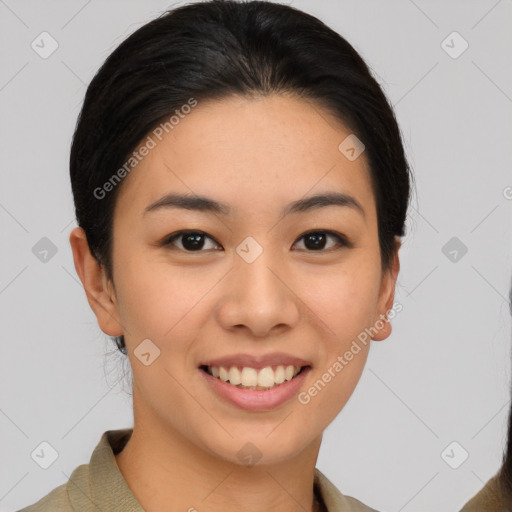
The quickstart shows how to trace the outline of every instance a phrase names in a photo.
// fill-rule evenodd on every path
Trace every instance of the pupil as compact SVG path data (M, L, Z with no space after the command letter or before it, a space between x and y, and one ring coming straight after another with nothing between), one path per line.
M205 241L201 239L203 235L199 234L197 234L191 233L193 234L184 235L183 238L182 245L187 249L201 249Z
M321 249L324 247L326 238L325 234L311 234L307 236L306 235L305 243L306 247L310 249ZM311 240L313 241L312 245L307 242Z

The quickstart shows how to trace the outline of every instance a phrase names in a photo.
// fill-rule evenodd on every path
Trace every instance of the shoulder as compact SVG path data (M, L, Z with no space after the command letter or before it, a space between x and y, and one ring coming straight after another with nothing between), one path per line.
M90 477L90 463L77 466L72 472L67 482L55 488L36 502L16 512L65 512L78 510L85 511L90 509L91 498ZM105 437L101 437L104 444ZM97 452L98 446L95 450Z
M502 492L498 475L496 475L488 480L484 487L464 505L460 512L503 512L509 509L505 509L505 499Z
M83 512L96 512L100 510L114 510L120 503L124 512L143 512L142 508L135 498L119 470L115 460L115 454L121 450L131 435L132 429L119 429L104 432L92 454L88 464L83 464L75 468L67 482L59 486L35 503L17 512L65 512L79 510Z
M348 496L344 496L348 503L350 507L347 511L354 512L379 512L375 509L371 508L358 500L352 497Z
M355 499L350 496L344 496L347 503L348 507L346 508L347 512L379 512L379 511L366 505L360 501Z
M80 510L87 510L87 507L81 508L90 501L89 492L89 464L82 464L73 471L67 482L55 488L46 495L36 502L16 512L71 512L76 510L76 505L80 505Z
M321 496L327 512L378 512L378 511L366 505L360 501L352 497L342 494L334 484L317 468L315 468L315 473L314 482Z
M55 512L53 511L65 512L74 510L68 496L67 489L66 490L67 484L63 484L52 490L52 491L35 503L20 510L17 512Z

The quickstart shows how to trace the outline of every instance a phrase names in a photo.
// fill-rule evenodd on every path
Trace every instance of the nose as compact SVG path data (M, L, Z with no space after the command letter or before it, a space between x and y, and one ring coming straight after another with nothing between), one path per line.
M294 289L292 280L285 270L284 265L279 265L276 259L271 257L268 251L264 251L255 261L249 263L239 256L235 257L233 268L224 284L224 292L221 296L217 310L218 320L224 329L231 330L245 330L255 337L263 337L271 335L273 331L279 332L292 328L298 324L300 317L300 301Z

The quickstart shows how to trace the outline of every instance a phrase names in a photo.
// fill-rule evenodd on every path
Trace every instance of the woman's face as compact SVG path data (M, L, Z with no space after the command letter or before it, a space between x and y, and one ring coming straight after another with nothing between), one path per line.
M200 103L159 139L152 135L156 144L122 182L115 208L113 254L114 288L103 280L112 300L90 301L103 331L110 335L124 335L133 372L135 421L187 440L211 455L240 464L247 450L258 453L262 463L272 463L292 457L320 439L322 432L348 401L360 377L368 354L370 338L363 344L365 328L382 326L382 316L392 306L398 259L391 270L382 274L378 238L376 210L365 153L354 159L349 139L338 149L351 132L318 106L296 98L275 95L260 99L236 98ZM225 366L230 380L259 378L267 386L283 377L279 366L308 366L301 374L269 390L243 390L204 372L207 366ZM172 204L150 207L168 194L209 199L202 207L180 207ZM335 204L307 199L320 194L344 194L348 199ZM388 324L373 338L382 340L391 332ZM221 202L223 209L210 206Z

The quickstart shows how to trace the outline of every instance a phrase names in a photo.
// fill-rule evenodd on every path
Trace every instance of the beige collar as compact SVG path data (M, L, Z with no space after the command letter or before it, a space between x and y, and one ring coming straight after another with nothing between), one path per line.
M104 432L98 444L92 454L89 465L82 465L75 469L70 478L66 488L70 500L76 510L113 510L113 508L127 512L144 512L121 473L114 456L122 450L132 434L133 429L127 429L111 430ZM377 512L355 499L344 495L315 467L314 484L324 503L328 512Z

